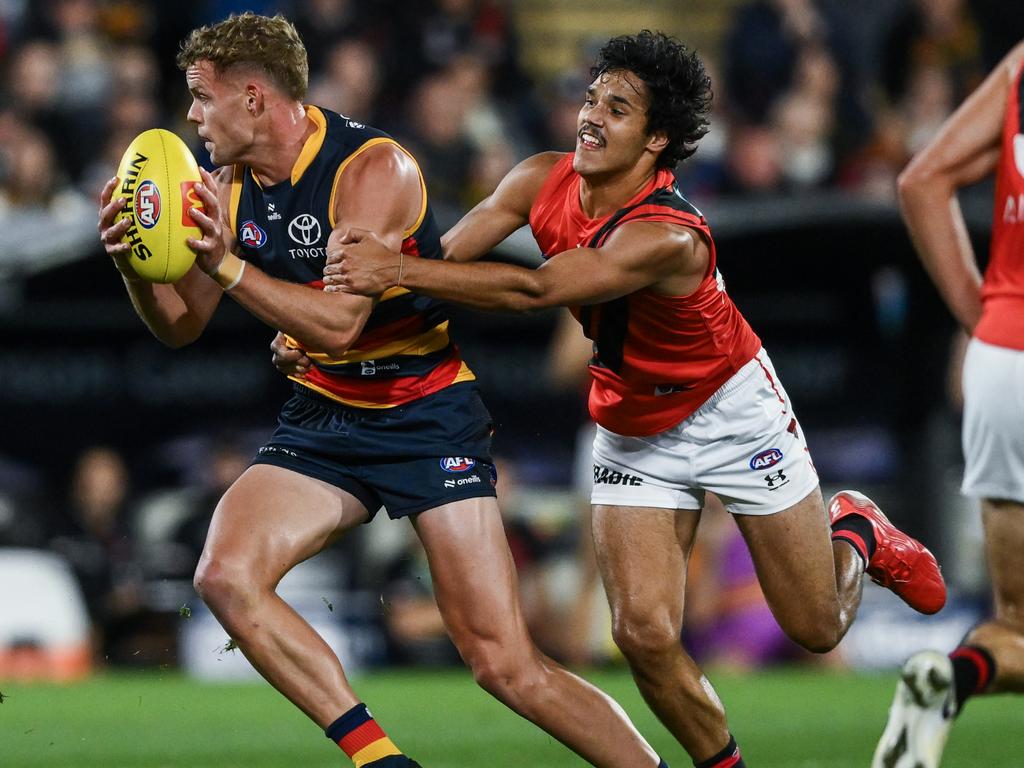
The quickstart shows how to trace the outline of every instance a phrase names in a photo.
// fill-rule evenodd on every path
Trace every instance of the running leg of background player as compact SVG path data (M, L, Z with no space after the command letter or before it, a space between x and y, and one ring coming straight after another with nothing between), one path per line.
M1012 502L985 500L982 505L987 554L995 602L995 618L971 630L964 642L968 645L978 645L989 651L995 661L996 676L986 692L1024 691L1024 505Z
M648 705L696 762L704 761L722 751L730 739L724 708L707 679L683 648L680 641L687 564L700 516L700 511L595 505L593 509L593 529L596 555L611 608L614 640L628 661L637 684Z
M477 498L448 504L419 514L413 522L428 555L436 599L452 639L480 686L525 718L532 721L595 766L627 768L658 765L659 759L615 701L540 653L530 639L519 600L516 573L495 499Z
M815 488L807 497L783 511L768 515L734 515L735 519L748 545L763 592L778 623L791 639L812 652L823 653L835 647L845 634L856 615L861 599L864 564L852 546L844 541L832 541L820 489Z
M324 729L360 701L351 689L336 655L313 628L274 592L279 581L293 566L317 553L342 533L367 519L367 511L355 497L329 484L275 466L257 465L250 467L225 494L215 512L196 576L196 589L233 640L263 677Z

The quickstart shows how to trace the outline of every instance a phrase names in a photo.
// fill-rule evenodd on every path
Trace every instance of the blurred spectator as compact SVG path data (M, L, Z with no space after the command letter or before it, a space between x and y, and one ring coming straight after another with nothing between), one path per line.
M336 69L336 62L331 62L338 47L362 37L363 45L370 45L368 27L372 26L373 15L366 13L367 7L353 0L299 0L293 4L294 10L291 16L305 44L311 74ZM384 62L374 55L375 62L383 67ZM341 111L345 114L356 117L358 113ZM329 104L314 101L330 108ZM380 76L374 73L375 80Z
M770 127L739 124L731 128L726 156L725 174L721 189L723 194L738 196L765 196L779 193L783 182L782 150L777 134Z
M322 72L312 78L307 102L319 105L338 112L362 123L377 125L377 100L380 89L380 74L384 64L371 44L360 38L350 37L341 40L329 48L325 56L326 66Z
M44 135L11 120L0 120L0 135L3 139L0 149L0 159L3 175L0 184L0 222L9 226L13 220L25 221L25 217L33 214L46 216L50 222L73 222L92 212L88 202L64 182L57 166L57 158L51 145Z
M922 64L913 69L906 91L900 105L905 121L905 143L908 153L912 155L924 147L937 132L942 123L951 112L955 103L955 86L948 70L936 65Z
M815 188L830 183L840 158L862 147L870 133L870 122L863 105L860 78L851 53L852 45L846 34L846 23L839 8L810 0L755 0L739 10L725 40L724 80L729 96L730 118L749 127L769 125L777 132L779 176L769 183L791 190ZM749 175L752 184L745 183L745 172L732 162L732 189L764 190L772 175L765 164ZM763 150L767 148L766 137L755 133ZM766 152L756 152L763 161Z
M881 76L886 98L892 104L902 102L913 87L913 81L921 69L940 69L950 78L953 89L951 97L953 103L959 103L980 81L982 73L980 34L965 0L912 0L894 21L883 39Z
M191 579L202 553L213 513L220 499L231 485L248 467L251 457L241 446L240 441L232 436L222 435L210 448L208 459L203 466L203 474L194 494L190 494L188 507L178 525L170 536L171 542L178 545L178 551L187 558L177 563L174 575L182 578Z
M411 529L407 529L408 538L405 545L393 559L384 574L385 583L382 595L384 629L387 642L389 659L395 663L435 666L459 663L459 654L449 639L442 617L434 599L429 569L423 548Z
M466 95L460 91L459 84L451 72L442 72L426 79L418 86L411 102L412 106L407 117L406 129L412 132L403 137L403 142L417 159L425 177L432 204L436 210L463 211L463 201L477 153L467 134L465 120L468 105Z
M53 517L54 528L50 543L52 549L67 559L79 581L94 628L97 651L111 662L129 663L139 648L133 644L144 614L141 571L129 530L128 516L130 487L127 467L121 455L111 448L96 445L83 451L75 464L67 497Z
M21 119L42 131L52 140L58 140L65 127L59 103L60 58L56 47L52 43L41 41L30 41L15 51L12 55L6 81L10 110Z

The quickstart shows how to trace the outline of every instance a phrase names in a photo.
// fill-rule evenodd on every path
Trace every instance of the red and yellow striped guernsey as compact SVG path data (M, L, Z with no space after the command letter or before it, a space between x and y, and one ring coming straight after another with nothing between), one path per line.
M237 238L242 257L274 277L322 290L327 240L335 224L335 191L338 179L355 156L382 143L397 144L386 134L324 109L311 106L306 110L317 129L307 140L289 179L264 188L247 167L235 166L231 195L231 227ZM402 288L392 288L381 296L352 347L339 357L332 357L317 350L305 350L315 365L304 378L294 380L300 385L346 405L365 408L390 408L430 395L453 384L476 379L448 334L448 319L441 302L412 294ZM440 234L429 205L424 184L420 217L406 232L401 251L408 257L442 259Z

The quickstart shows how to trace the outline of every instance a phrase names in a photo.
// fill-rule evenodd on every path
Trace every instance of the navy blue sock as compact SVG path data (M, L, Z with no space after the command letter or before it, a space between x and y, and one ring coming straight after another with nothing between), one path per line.
M699 763L695 762L695 768L746 768L738 747L734 738L730 733L730 738L728 744L718 753L712 757Z

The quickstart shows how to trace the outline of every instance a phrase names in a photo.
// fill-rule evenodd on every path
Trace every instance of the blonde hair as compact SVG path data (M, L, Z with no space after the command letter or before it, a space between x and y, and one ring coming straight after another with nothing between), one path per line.
M270 17L247 12L238 15L233 14L223 21L193 30L182 44L176 60L178 67L183 70L199 61L210 61L219 73L236 66L254 68L268 75L274 84L291 98L300 101L305 97L308 85L308 65L306 49L294 25L281 14Z

